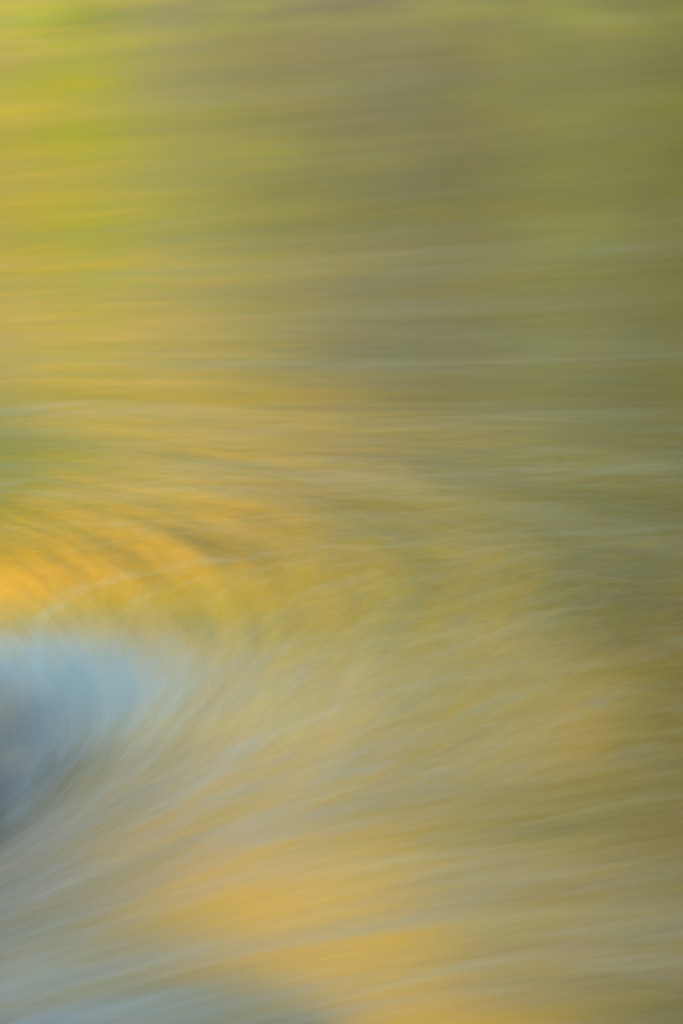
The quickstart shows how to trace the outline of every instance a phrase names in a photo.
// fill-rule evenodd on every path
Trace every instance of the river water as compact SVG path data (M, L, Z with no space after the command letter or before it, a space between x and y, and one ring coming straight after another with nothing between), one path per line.
M671 3L534 3L350 0L144 0L134 3L3 0L0 205L4 241L0 394L0 956L2 1024L676 1024L681 1019L680 780L679 305L681 183L673 139L682 96L677 12Z

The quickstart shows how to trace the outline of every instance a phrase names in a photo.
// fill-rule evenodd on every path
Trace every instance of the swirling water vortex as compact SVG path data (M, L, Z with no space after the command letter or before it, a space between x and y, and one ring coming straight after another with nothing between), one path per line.
M6 511L6 629L0 644L0 697L3 713L3 1011L8 1021L234 1021L256 1022L500 1020L531 1012L530 990L554 1005L556 987L584 980L599 948L611 975L624 971L646 936L613 937L626 905L642 905L640 866L653 832L627 840L622 861L613 853L624 841L624 816L651 815L642 797L662 785L654 763L639 756L639 689L614 651L580 633L561 593L550 590L542 545L528 534L525 506L482 504L479 451L490 432L498 454L503 450L495 428L481 421L470 456L463 436L457 473L439 448L444 412L421 413L421 433L389 412L363 414L338 402L327 410L261 408L227 428L223 407L137 408L101 421L93 404L43 409L42 426L70 454L70 479L31 481ZM181 434L184 448L163 460L164 438ZM660 912L651 893L646 902L653 927ZM134 438L134 450L121 440L122 421Z
M513 18L502 3L154 0L136 3L3 0L0 16L8 85L0 100L9 151L0 168L4 271L0 438L0 1024L678 1024L681 1018L676 882L680 876L679 438L676 228L681 176L671 168L671 114L681 86L670 4L529 4Z

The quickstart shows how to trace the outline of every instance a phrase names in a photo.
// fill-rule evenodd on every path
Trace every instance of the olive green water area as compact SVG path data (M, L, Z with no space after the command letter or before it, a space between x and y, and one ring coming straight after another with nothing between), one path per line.
M446 0L89 0L4 0L0 9L2 296L0 307L0 705L7 753L0 762L0 812L12 824L0 854L6 893L0 1021L110 1021L386 1024L676 1024L681 1016L680 790L680 226L681 12L673 2Z

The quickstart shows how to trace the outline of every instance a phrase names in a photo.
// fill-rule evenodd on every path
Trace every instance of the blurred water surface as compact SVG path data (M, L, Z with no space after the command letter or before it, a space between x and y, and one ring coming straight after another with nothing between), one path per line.
M332 0L2 0L2 255L0 623L1 1020L10 1024L148 1022L266 1024L677 1024L681 1017L680 791L680 284L680 166L675 141L681 110L680 11L673 2Z

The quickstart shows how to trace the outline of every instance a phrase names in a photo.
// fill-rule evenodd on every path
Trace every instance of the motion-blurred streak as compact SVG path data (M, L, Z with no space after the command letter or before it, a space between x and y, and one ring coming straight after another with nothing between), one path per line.
M0 1024L636 1024L677 1024L681 1017L679 613L680 176L673 140L681 104L680 13L671 2L361 0L3 0L0 195L4 288L0 311L0 911Z

